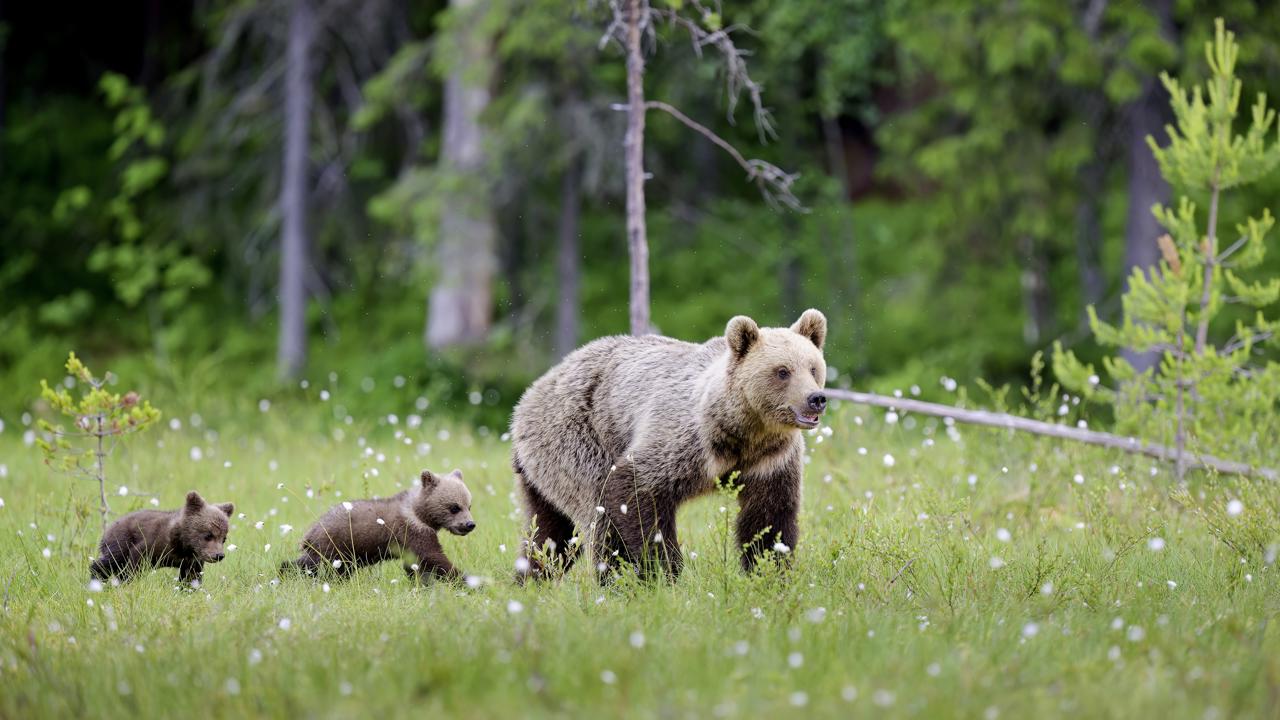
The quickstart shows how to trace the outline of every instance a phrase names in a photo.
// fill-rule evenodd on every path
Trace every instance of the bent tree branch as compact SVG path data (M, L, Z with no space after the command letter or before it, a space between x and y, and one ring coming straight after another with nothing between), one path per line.
M1179 453L1177 449L1131 437L1125 437L1103 432L1059 425L1003 413L959 408L935 403L845 390L832 389L825 392L831 398L866 405L905 411L937 417L950 418L958 422L1014 430L1121 450L1127 453L1137 454L1168 462L1178 462ZM1276 469L1261 467L1200 454L1185 454L1185 468L1211 470L1221 473L1262 478L1268 480L1280 480L1280 473Z
M775 207L782 206L801 212L805 210L799 200L793 193L791 187L800 175L788 173L774 165L763 160L746 158L731 144L713 131L689 117L677 108L665 102L650 100L643 105L647 109L660 110L670 115L691 129L702 135L729 154L747 174L747 179L757 185L768 203Z

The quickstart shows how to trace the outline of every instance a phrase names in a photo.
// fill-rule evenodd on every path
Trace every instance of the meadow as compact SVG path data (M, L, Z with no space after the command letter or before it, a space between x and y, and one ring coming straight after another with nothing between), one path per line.
M346 416L341 393L310 389L302 400L230 410L193 398L159 404L166 417L112 457L112 508L117 513L150 506L177 507L188 489L237 504L227 561L209 566L198 590L178 588L175 570L157 569L122 587L91 588L86 570L101 531L91 484L46 469L20 417L5 417L0 436L0 717L411 717L577 717L595 714L647 717L875 716L997 718L1050 716L1275 717L1280 711L1280 589L1275 566L1280 493L1274 485L1198 475L1181 488L1166 466L1108 451L843 405L809 435L801 541L791 569L741 574L732 542L733 500L725 494L694 502L679 517L686 568L676 583L623 581L601 588L584 562L559 582L517 587L511 580L521 525L502 429L458 425L413 402L365 417ZM340 500L394 492L423 467L445 471L459 466L474 494L475 533L442 540L452 560L475 579L468 585L411 586L392 562L343 582L276 577L310 522Z

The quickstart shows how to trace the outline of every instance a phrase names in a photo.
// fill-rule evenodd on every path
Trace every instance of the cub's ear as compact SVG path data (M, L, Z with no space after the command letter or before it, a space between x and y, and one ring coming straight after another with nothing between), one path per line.
M740 315L732 318L726 326L725 335L732 355L735 359L744 357L755 343L759 340L760 331L756 322L749 317Z
M234 511L234 503L227 502L229 503L221 503L216 506L221 510L230 518Z
M460 468L456 468L449 473L449 474L459 480L463 480L463 474Z
M791 330L809 339L819 350L823 349L827 332L827 321L824 314L817 310L812 308L805 311L795 323L791 326Z
M187 494L184 509L188 511L195 512L203 509L206 503L202 497L198 492L193 490Z
M429 470L423 470L420 476L420 481L423 488L428 489L434 488L439 482L439 478Z

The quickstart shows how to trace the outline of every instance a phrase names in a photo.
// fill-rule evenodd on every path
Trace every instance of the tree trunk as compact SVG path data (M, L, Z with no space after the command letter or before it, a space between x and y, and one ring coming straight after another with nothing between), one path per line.
M561 359L577 347L579 337L581 261L579 243L579 222L581 210L581 164L576 160L569 163L562 178L560 215L558 233L557 278L558 282L557 317L555 337L555 356Z
M1144 85L1141 95L1125 107L1125 141L1127 148L1128 194L1124 275L1126 292L1128 288L1128 279L1136 267L1144 271L1157 265L1161 256L1155 239L1163 232L1152 213L1153 204L1168 202L1169 188L1146 141L1148 135L1154 136L1159 143L1164 141L1165 110L1168 106L1166 95L1157 79L1151 78ZM1149 5L1160 23L1166 39L1174 40L1171 0L1156 0ZM1139 353L1126 348L1121 356L1140 372L1150 369L1158 362L1159 354L1153 351Z
M452 12L466 14L457 24L453 62L445 86L441 165L447 176L442 193L441 225L437 248L438 279L430 294L425 340L428 348L435 349L479 343L487 337L491 324L493 300L492 289L496 267L496 230L491 203L481 116L490 101L490 85L493 69L489 39L479 17L485 10L485 0L451 0Z
M1087 306L1096 306L1102 301L1105 293L1105 281L1101 267L1102 230L1101 225L1101 196L1105 188L1106 165L1100 149L1079 171L1081 198L1077 206L1076 215L1077 253L1078 271L1082 293L1081 322L1087 324Z
M626 202L628 244L630 260L630 328L633 335L647 334L651 331L647 235L645 217L645 207L643 154L645 123L645 105L643 87L644 62L641 47L642 25L648 14L647 0L627 0L626 19L627 81L628 99L627 128L624 142L627 194Z
M308 160L310 117L312 94L310 56L315 30L315 18L311 0L295 0L291 13L288 38L285 95L284 149L280 203L282 221L282 236L279 287L280 320L278 358L278 372L281 378L295 378L306 360L306 296L305 281L307 260Z
M1048 334L1053 318L1052 298L1048 281L1048 263L1042 243L1030 236L1022 236L1018 242L1020 252L1024 258L1021 279L1025 317L1023 334L1025 342L1032 346L1039 345Z

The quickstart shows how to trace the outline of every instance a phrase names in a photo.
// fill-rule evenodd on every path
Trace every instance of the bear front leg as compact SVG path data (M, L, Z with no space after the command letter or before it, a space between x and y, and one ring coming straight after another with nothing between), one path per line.
M741 550L741 564L745 571L752 571L765 553L776 553L788 564L798 541L798 515L800 503L802 456L797 449L791 458L767 472L760 474L748 473L740 478L739 511L736 536Z
M407 549L418 557L416 571L411 564L405 563L406 573L412 578L424 583L431 578L452 580L461 578L461 573L457 570L446 556L435 532L417 532L408 538Z
M191 586L194 583L202 581L202 577L203 563L198 560L185 560L179 563L179 582L183 585Z

